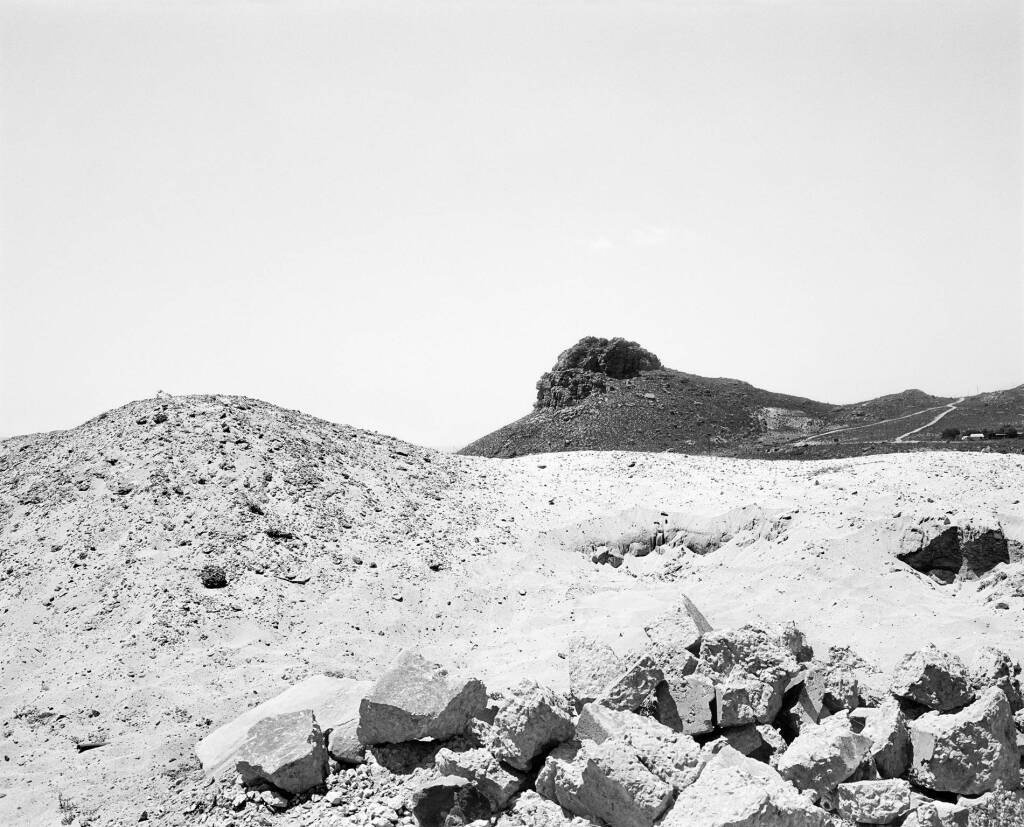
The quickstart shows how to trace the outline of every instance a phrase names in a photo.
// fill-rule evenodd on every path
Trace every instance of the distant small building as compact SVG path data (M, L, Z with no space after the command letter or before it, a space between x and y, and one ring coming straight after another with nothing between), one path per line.
M964 435L960 438L963 440L984 440L986 436L982 433L972 433Z

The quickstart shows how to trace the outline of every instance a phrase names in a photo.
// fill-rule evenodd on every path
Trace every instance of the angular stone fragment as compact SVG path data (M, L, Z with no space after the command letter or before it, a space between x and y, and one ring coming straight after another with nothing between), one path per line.
M489 819L491 812L490 802L467 779L456 776L445 776L421 782L412 792L410 799L410 809L418 827L445 827L450 823L461 824L480 819Z
M528 770L534 759L546 750L573 737L574 730L567 698L530 680L524 680L511 691L499 709L492 725L492 737L489 746L492 753L502 761L519 770Z
M621 827L653 827L654 822L665 812L672 799L672 787L652 773L625 744L611 739L600 744L585 744L581 752L584 756L580 797L588 810L577 814Z
M674 730L692 735L712 732L715 726L714 711L716 694L714 685L709 678L702 675L689 674L679 679L669 677L657 686L656 692L657 706L657 720Z
M427 737L443 740L465 731L472 718L483 711L487 703L486 691L482 683L474 678L455 678L439 665L430 662L417 653L408 651L401 654L394 664L380 678L360 705L357 735L360 742L368 745L403 742Z
M920 649L906 655L894 673L891 692L895 697L917 703L941 712L953 710L970 703L974 698L967 671L962 661L953 654L940 650L931 643Z
M457 753L444 747L436 753L435 762L438 770L445 776L457 776L471 781L490 802L495 812L504 809L514 795L522 789L526 782L526 775L502 764L486 749L479 748Z
M619 657L610 646L590 638L576 637L568 643L567 662L569 673L570 693L577 704L581 705L594 700L604 688L626 670L626 664L623 658Z
M246 739L238 750L235 768L245 785L250 785L262 781L291 794L299 794L322 784L327 774L327 753L322 732L311 710L302 710L280 714L260 720L250 729Z
M672 808L661 823L662 827L824 827L825 813L813 805L768 766L743 756L726 745L711 759L696 782L681 792Z
M871 747L871 740L861 734L854 734L847 714L843 712L825 719L821 724L807 726L775 764L779 773L799 790L809 792L815 800L830 801L837 785L850 778L857 770L868 754Z
M711 625L690 600L684 595L677 606L645 625L644 630L653 644L657 647L667 650L683 650L696 651L704 634L712 630Z
M208 734L196 746L196 753L207 773L214 774L229 764L246 738L251 728L259 721L279 714L311 709L323 732L354 731L358 716L360 701L372 685L369 681L359 681L322 675L314 675L299 682L273 698L254 707Z
M1012 660L1008 654L991 646L983 646L977 652L972 664L970 676L972 686L978 693L992 686L998 686L1006 695L1012 711L1016 713L1024 708L1020 678L1021 666Z
M712 680L716 684L719 726L736 726L752 723L770 723L781 709L784 692L801 670L791 648L800 648L791 642L781 641L780 632L773 633L751 626L745 626L735 630L720 630L707 633L702 640L697 672Z
M769 725L747 725L742 727L727 729L722 732L722 738L734 749L743 755L765 763L771 763L786 750L787 745L779 732L773 727Z
M782 623L771 626L766 630L780 646L788 650L798 663L802 664L811 662L814 656L813 649L808 642L806 637L793 621Z
M891 824L911 811L911 789L909 783L901 779L885 779L838 784L837 792L838 810L841 815L853 821L864 824Z
M550 753L536 780L536 790L542 796L556 802L571 813L596 822L633 827L650 827L667 807L672 797L672 787L648 770L628 744L616 738L609 738L600 744L590 741L563 744Z
M624 672L608 684L597 697L597 702L612 709L634 711L651 695L664 678L662 670L650 655L643 655L630 664Z
M910 739L906 721L898 705L892 698L879 707L857 710L851 716L851 720L856 716L863 716L864 724L861 734L871 740L870 752L878 773L884 779L900 778L907 770L910 760Z
M715 698L719 727L734 727L773 720L781 708L783 696L777 685L752 678L737 677L729 678L715 686Z
M907 817L902 823L901 827L969 827L969 811L964 805L935 801L918 805ZM990 827L1002 827L994 822Z
M1020 787L1020 760L1009 702L1003 692L996 686L983 692L977 701L955 714L928 713L909 723L912 758L908 776L912 782L931 790L969 795L979 795L993 789L998 783L1010 790Z

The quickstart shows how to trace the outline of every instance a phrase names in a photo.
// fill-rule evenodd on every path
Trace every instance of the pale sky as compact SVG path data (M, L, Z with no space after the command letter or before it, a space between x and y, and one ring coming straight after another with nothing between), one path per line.
M239 393L434 446L460 446L529 411L538 375L581 335L626 336L654 351L669 366L841 404L913 387L947 396L1024 383L1024 291L1022 267L1022 24L1020 2L913 0L710 2L398 2L0 1L0 436L71 427L102 411L156 393Z

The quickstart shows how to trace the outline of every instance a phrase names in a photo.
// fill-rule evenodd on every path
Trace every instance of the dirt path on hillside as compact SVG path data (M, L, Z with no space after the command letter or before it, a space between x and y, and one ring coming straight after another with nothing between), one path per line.
M946 409L940 413L932 420L918 428L914 429L895 438L894 443L902 443L907 437L924 430L934 425L955 409L958 404L963 402L965 397L961 397L953 403L950 403Z
M802 438L791 444L797 447L808 445L811 441L836 434L859 430L914 417L927 412L948 406L932 406L896 417L874 421L860 425L840 428L818 433L811 436ZM949 413L948 408L935 421ZM902 436L906 436L917 431L912 431ZM963 402L963 397L956 402ZM899 441L902 437L895 439Z

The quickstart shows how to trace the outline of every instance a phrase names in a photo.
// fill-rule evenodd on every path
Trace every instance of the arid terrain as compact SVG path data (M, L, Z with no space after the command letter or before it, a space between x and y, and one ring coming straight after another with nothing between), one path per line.
M412 648L501 692L526 675L559 691L568 687L565 647L583 633L625 654L638 644L645 624L688 594L716 629L795 620L818 652L839 644L888 671L908 652L930 642L968 660L985 644L1024 659L1024 504L1024 460L1018 455L934 451L825 461L773 461L613 451L546 454L505 460L444 454L239 396L162 397L127 404L71 430L9 439L0 444L0 687L0 824L129 824L144 818L156 824L349 823L316 810L241 812L208 808L215 793L195 757L195 744L213 729L310 674L375 680L402 648ZM944 582L900 560L915 525L947 521L954 526L996 527L1006 539L1009 558L981 576ZM688 545L667 543L615 566L593 563L595 546L682 530L718 537L696 554ZM204 586L204 567L223 569L225 587Z
M704 377L664 367L658 357L630 340L586 337L559 355L554 367L539 378L533 411L466 446L461 453L506 458L551 451L628 450L759 458L831 458L936 449L1024 453L1024 386L959 398L939 397L914 389L852 404L836 405L762 389L736 379Z

